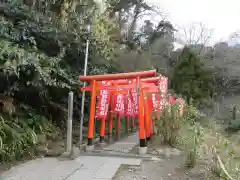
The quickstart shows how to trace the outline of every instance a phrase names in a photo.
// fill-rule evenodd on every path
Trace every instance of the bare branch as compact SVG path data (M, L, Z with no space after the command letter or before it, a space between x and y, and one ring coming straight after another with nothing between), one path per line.
M183 45L197 45L197 44L201 45L205 46L204 45L208 44L208 43L210 39L212 34L212 30L208 29L203 23L193 23L189 25L184 27L180 27L177 34L178 38L178 43L179 43Z

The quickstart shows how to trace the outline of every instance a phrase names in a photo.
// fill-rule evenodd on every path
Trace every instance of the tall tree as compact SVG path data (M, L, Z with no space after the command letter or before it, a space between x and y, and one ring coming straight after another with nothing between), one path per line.
M212 75L210 71L206 70L199 57L187 47L185 47L182 51L182 52L179 58L174 67L174 71L172 81L172 85L174 89L178 93L182 94L186 99L189 102L191 98L196 102L199 101L209 98L211 94L212 84Z

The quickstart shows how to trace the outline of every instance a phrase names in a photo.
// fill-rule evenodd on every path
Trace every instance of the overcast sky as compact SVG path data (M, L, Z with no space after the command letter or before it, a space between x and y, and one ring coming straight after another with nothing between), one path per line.
M150 4L158 5L164 12L169 20L174 24L176 24L180 26L184 26L193 22L201 22L205 24L208 28L213 30L212 41L226 40L231 33L235 31L240 30L240 0L145 0Z

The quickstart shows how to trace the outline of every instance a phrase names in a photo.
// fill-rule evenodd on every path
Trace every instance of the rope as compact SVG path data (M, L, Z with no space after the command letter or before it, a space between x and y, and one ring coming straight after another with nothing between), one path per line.
M229 179L230 180L237 180L233 178L232 178L227 171L221 159L217 153L216 148L212 147L212 150L214 158L215 158L220 166L221 169L224 173Z

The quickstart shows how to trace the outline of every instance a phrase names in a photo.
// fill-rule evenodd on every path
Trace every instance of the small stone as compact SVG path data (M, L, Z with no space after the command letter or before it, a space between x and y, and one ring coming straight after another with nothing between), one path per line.
M46 151L46 156L51 157L56 157L61 156L62 152L62 151L52 149L48 149L47 153Z
M164 155L165 154L163 149L157 149L155 152L159 155Z
M133 172L133 169L129 168L128 170L129 172Z
M143 179L147 179L147 177L146 176L142 176Z

